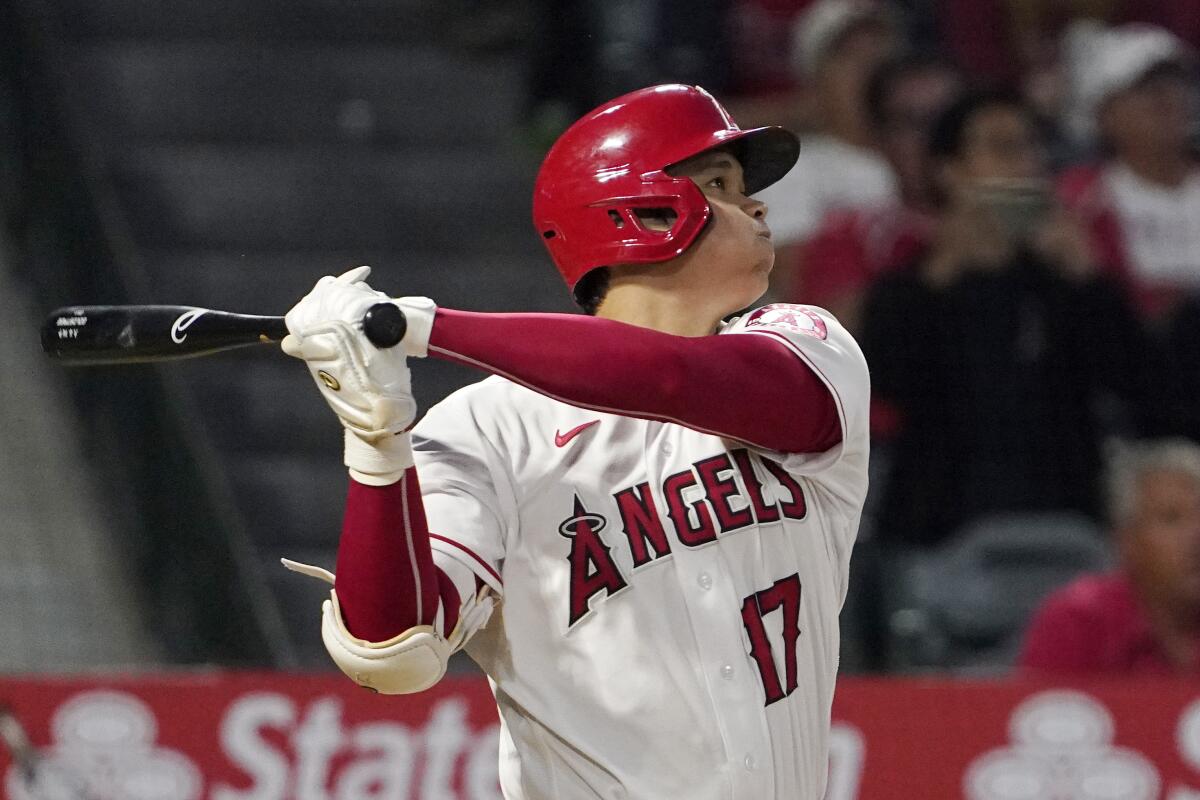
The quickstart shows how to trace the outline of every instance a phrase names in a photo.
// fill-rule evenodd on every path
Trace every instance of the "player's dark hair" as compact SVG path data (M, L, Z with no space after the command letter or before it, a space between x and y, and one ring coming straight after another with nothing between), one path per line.
M976 116L983 111L998 108L1008 108L1030 117L1032 122L1032 112L1018 93L1004 89L975 89L963 93L942 112L932 126L927 146L929 155L935 162L956 158L963 153L967 129Z
M888 58L876 68L869 78L865 92L865 102L873 128L880 131L889 124L888 107L890 98L903 81L920 74L934 71L947 73L956 77L961 77L961 71L948 59L936 53L909 51Z
M605 297L609 289L611 273L608 267L600 267L590 271L577 282L573 293L575 301L586 314L594 316Z

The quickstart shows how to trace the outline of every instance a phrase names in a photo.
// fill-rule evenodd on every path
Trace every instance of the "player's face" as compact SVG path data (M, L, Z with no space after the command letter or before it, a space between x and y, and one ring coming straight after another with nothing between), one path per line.
M1175 607L1200 613L1200 481L1185 472L1163 470L1145 475L1140 483L1134 522L1122 538L1122 553L1137 583L1146 591Z
M671 175L691 178L706 196L713 213L712 220L704 233L680 259L689 274L689 281L729 296L730 313L748 306L766 292L770 272L774 263L774 252L766 220L767 205L746 195L742 166L733 155L724 151L710 151L670 168Z

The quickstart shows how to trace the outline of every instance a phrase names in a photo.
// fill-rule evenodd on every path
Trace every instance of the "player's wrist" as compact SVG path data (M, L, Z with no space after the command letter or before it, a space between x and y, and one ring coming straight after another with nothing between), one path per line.
M406 355L417 357L426 357L428 353L428 346L437 309L436 304L430 298L417 296L395 298L393 302L404 312L407 323L407 329L402 342Z
M370 444L347 428L344 432L344 463L348 468L351 477L359 483L374 486L390 485L400 480L406 470L414 465L410 434L406 432L380 439Z

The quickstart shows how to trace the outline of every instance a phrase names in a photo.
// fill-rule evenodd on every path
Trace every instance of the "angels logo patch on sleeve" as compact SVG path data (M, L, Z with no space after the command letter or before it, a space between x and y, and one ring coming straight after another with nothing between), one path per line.
M818 314L806 307L792 304L777 303L765 306L752 312L743 326L748 329L754 327L773 327L782 328L823 340L829 335L826 323Z

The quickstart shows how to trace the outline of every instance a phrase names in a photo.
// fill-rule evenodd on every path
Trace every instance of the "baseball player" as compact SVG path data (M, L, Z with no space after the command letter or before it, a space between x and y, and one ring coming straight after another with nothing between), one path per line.
M410 325L399 347L377 351L360 332L363 313L384 296L366 285L367 267L322 280L287 316L286 352L304 360L345 428L345 461L351 477L334 589L323 607L322 638L335 662L354 682L385 693L419 692L441 679L450 653L462 647L489 675L501 718L500 783L508 800L570 800L586 798L821 798L825 788L829 728L849 559L867 487L869 377L859 347L827 311L802 305L767 305L725 322L765 293L773 260L766 207L752 196L791 169L800 147L795 135L775 126L742 131L714 98L699 87L664 84L624 95L581 118L551 148L537 177L533 213L536 229L585 314L478 314L439 308L428 298L398 297ZM449 359L492 374L433 407L416 427L407 358ZM334 581L333 574L289 562L290 567Z

